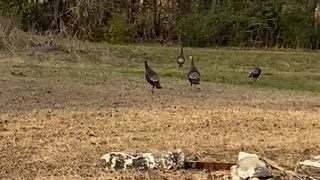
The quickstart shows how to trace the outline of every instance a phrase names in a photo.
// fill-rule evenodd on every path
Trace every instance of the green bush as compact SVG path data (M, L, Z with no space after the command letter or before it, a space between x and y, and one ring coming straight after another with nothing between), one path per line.
M279 0L247 0L219 1L218 5L213 5L211 0L191 0L179 1L175 11L159 7L154 8L154 1L145 1L145 3L139 5L137 0L135 5L128 1L123 0L110 6L112 0L89 0L87 1L81 1L80 5L75 1L61 1L61 5L59 14L65 23L66 29L70 35L76 36L81 39L88 39L96 41L106 41L114 43L119 43L131 41L136 42L176 42L177 38L177 32L182 32L181 39L185 45L201 47L208 46L286 47L289 48L309 48L310 46L319 48L320 43L320 28L316 29L313 22L314 8L306 6L302 0L297 1ZM14 0L0 0L0 15L14 14L15 19L18 23L18 27L26 31L34 30L40 32L44 32L48 30L56 30L59 20L56 24L52 23L55 17L54 11L50 3L39 4L26 1ZM96 6L88 6L92 4L96 4Z
M127 22L127 18L125 14L113 14L111 19L107 28L107 32L105 35L105 39L107 39L111 42L114 43L118 43L127 42L128 40Z
M216 12L206 11L194 11L181 17L178 22L178 27L182 32L182 41L191 46L248 46L262 47L266 46L271 47L278 45L293 48L309 47L311 36L313 31L312 22L312 10L306 8L303 4L295 3L285 3L281 1L271 1L255 2L241 1L243 2L230 3L220 7ZM313 34L319 33L318 31Z
M231 15L230 16L230 12L222 11L215 14L211 13L195 13L189 14L179 20L178 27L182 32L182 41L187 44L193 46L197 46L201 47L206 46L214 46L218 45L222 46L237 45L245 39L244 32L239 31L244 28L242 24L249 19L243 16Z
M279 26L281 30L280 37L284 46L291 48L299 48L303 47L308 46L309 42L309 38L307 38L311 35L312 29L312 14L307 9L303 7L298 5L293 4L291 5L287 5L282 11L280 18Z
M38 4L28 3L27 1L11 0L1 0L0 3L0 15L8 16L12 16L14 14L16 20L18 20L22 29L26 31L31 29L32 25L37 21L35 10L37 8Z
M214 40L211 38L215 37L216 31L213 29L217 23L217 20L215 16L211 16L207 14L203 13L190 13L181 18L178 23L178 29L181 30L182 34L182 40L184 44L187 44L191 46L200 46L198 47L214 44Z

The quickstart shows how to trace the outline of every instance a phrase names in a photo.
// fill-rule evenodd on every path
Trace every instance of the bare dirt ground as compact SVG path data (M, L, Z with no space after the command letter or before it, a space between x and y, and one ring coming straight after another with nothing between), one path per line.
M156 91L155 96L151 95L149 86L143 78L135 80L78 80L66 79L62 77L45 78L33 77L23 77L8 74L0 76L0 179L196 179L222 179L216 174L211 176L204 172L194 171L160 172L146 172L110 173L102 171L94 166L102 155L111 151L138 152L155 152L171 150L181 148L185 151L188 160L193 160L227 162L235 162L239 151L257 153L285 165L292 166L299 160L320 154L320 97L312 94L286 91L249 89L241 87L208 83L202 83L200 91L191 90L187 81L178 81L162 80L164 89Z

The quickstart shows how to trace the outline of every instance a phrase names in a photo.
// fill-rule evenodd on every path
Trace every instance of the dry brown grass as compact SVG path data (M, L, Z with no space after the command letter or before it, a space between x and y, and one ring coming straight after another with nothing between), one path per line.
M52 32L47 32L46 34L40 35L39 33L31 32L26 32L20 29L19 22L16 18L16 14L12 13L11 15L6 16L0 15L0 50L4 49L9 51L13 54L24 52L31 53L31 54L48 52L50 50L54 49L49 42L55 38L57 37L52 34Z
M3 74L0 78L0 178L5 179L196 179L211 179L207 173L195 171L107 173L94 166L102 155L111 151L140 152L154 152L171 150L175 148L181 148L186 152L188 160L195 160L236 162L238 151L244 151L260 154L285 165L293 165L297 161L320 153L320 124L319 120L320 114L319 104L320 97L307 93L300 93L287 91L261 90L248 89L241 87L203 83L201 91L191 91L187 81L180 81L174 82L163 78L164 89L156 91L156 96L151 96L150 88L143 79L137 80L109 80L101 81L93 79L76 81L62 77L21 77ZM1 65L9 67L14 64L19 64L22 59L14 60L2 57ZM217 179L222 179L220 175L215 174Z

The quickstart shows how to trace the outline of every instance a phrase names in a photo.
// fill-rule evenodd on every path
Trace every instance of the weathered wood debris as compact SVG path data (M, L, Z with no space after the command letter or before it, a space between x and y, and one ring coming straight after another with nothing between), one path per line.
M127 170L131 169L136 170L167 170L190 169L196 169L214 171L230 171L231 179L234 180L251 180L266 179L270 180L275 179L320 180L320 156L317 156L312 159L303 161L297 163L293 171L284 168L273 161L259 156L259 155L242 152L239 153L237 163L211 162L204 162L186 161L185 154L181 149L177 149L177 150L160 153L134 153L130 154L121 152L113 152L103 155L100 159L100 167L106 170Z

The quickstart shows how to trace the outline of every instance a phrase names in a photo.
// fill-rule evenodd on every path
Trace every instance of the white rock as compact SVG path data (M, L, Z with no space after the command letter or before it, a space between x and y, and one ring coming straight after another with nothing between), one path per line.
M297 163L300 165L309 166L317 168L320 168L320 160L316 161L317 160L307 160Z
M272 177L272 173L270 168L262 161L259 158L256 154L251 154L243 152L240 152L238 158L238 162L236 166L231 167L230 171L231 171L232 180L234 180L250 179L250 180L262 178L270 178Z
M300 172L300 171L305 174L305 173L308 174L315 174L320 175L320 156L315 156L314 158L300 162L297 163L295 169L296 172Z

